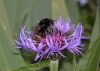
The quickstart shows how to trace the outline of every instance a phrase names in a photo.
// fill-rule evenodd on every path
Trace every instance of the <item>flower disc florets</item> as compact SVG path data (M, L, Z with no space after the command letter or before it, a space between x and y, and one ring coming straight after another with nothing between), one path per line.
M67 22L62 19L61 16L60 16L56 22L55 20L53 27L53 31L49 33L47 32L45 32L45 37L43 37L37 38L37 34L32 31L29 31L25 32L25 30L26 26L25 25L22 29L21 27L20 37L19 39L20 41L15 40L15 41L18 45L19 46L15 48L29 48L29 50L37 52L37 54L35 60L36 62L39 58L40 60L44 57L48 59L49 58L53 55L57 55L56 54L63 57L67 57L61 52L64 50L68 50L72 53L75 54L75 55L80 53L81 54L82 54L81 50L85 50L81 47L85 46L81 43L82 41L82 39L88 39L88 37L82 36L82 34L84 30L81 23L77 23L79 24L76 26L73 24L72 24L70 19L68 17ZM28 35L27 37L25 34L26 32Z

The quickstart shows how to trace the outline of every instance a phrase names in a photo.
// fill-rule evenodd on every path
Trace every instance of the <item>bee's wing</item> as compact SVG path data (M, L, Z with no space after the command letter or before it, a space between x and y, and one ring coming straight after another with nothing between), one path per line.
M39 25L36 25L35 29L34 27L34 32L37 33L39 31L40 27Z

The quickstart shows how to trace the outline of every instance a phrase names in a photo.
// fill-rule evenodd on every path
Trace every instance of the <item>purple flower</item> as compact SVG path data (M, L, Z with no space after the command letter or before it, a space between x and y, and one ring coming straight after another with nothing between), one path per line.
M79 50L83 50L85 49L78 47L81 45L81 41L80 38L72 38L69 43L67 48L65 49L68 49L71 53L75 54L75 55L79 53L81 54L83 53Z
M26 27L25 25L23 28L21 28L20 36L19 41L15 40L15 41L18 45L18 46L14 48L29 48L30 47L27 40L28 40L28 39L25 34L25 31L24 31Z
M57 40L54 44L53 39L51 36L48 36L46 39L46 40L48 47L48 48L50 52L48 54L47 58L54 53L58 53L60 56L65 57L65 56L60 52L68 46L68 43L64 44L65 45L61 46L61 42L58 43Z
M51 57L52 57L53 54L57 54L62 57L66 57L63 52L63 50L67 50L71 52L72 54L77 55L82 54L81 50L85 50L83 48L84 44L82 44L82 39L87 39L90 37L82 36L82 35L84 31L83 26L82 28L82 23L78 23L78 25L76 26L73 24L72 24L70 19L68 18L67 17L67 22L63 20L65 19L61 18L61 15L55 23L54 21L54 28L55 28L53 32L51 33L47 33L46 32L45 37L37 38L36 34L37 36L37 34L30 30L31 31L25 31L25 27L26 27L25 25L22 29L21 27L19 42L18 40L15 40L16 44L17 44L19 45L15 48L27 48L31 51L33 51L37 52L37 54L35 58L35 61L39 60L40 62L42 58L46 58L47 59ZM27 34L29 35L26 35Z
M46 51L43 51L43 47L45 46L42 42L38 44L37 48L32 41L30 41L30 45L31 49L32 50L36 52L37 52L37 54L35 60L36 62L40 57L40 61L46 53Z
M69 31L69 30L74 28L74 25L72 25L71 21L68 17L67 20L67 22L64 21L63 18L62 19L60 15L59 17L55 25L55 26L57 29L57 30L61 31L61 33L62 35Z

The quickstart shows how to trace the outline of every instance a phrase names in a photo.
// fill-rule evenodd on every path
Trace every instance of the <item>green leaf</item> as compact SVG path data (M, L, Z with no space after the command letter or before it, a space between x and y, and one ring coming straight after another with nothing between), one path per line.
M99 12L99 19L100 17L100 0L97 0Z
M15 70L11 70L14 71L29 71L38 70L45 67L49 65L49 61L41 61L40 63L36 63L24 66L19 68Z
M65 20L68 16L69 17L68 9L67 8L65 0L58 0L60 1L56 0L52 0L52 18L55 19L56 19L60 16L62 16Z
M69 15L73 23L76 24L79 22L79 16L78 3L76 0L64 0L66 1L66 5L68 10Z
M92 47L87 51L83 57L78 63L76 67L75 71L97 71L97 68L99 63L100 49L100 36L94 43Z
M95 22L94 27L92 33L92 34L89 46L90 48L98 37L99 37L100 33L100 26L99 19L100 21L99 15L99 11L97 11L96 19Z
M20 54L14 47L15 43L14 45L14 40L12 40L12 39L8 34L7 28L5 26L3 22L3 21L0 20L0 69L1 71L5 71L17 68L22 66L25 65L22 58L21 58Z
M17 35L19 30L23 24L26 17L27 12L28 12L27 4L30 3L26 0L12 0L6 1L8 0L3 0L2 5L3 3L8 17L9 19L9 23L12 33L13 38L14 37L16 33Z
M16 37L15 34L17 34L18 35L23 24L24 24L24 20L25 20L27 14L27 10L25 11L24 11L18 16L20 17L16 19L15 25L16 27L13 31L14 36Z
M11 30L9 24L9 19L7 13L7 12L4 5L2 0L0 0L0 19L5 23L2 23L6 26L4 27L7 28L7 31L11 38L12 35Z

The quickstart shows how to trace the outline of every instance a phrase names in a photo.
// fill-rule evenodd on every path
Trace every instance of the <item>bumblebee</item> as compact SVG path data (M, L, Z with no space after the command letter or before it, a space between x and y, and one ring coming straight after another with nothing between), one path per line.
M49 33L49 34L53 32L54 21L52 19L48 18L45 18L41 20L36 26L34 30L35 33L37 38L45 37L45 34Z

